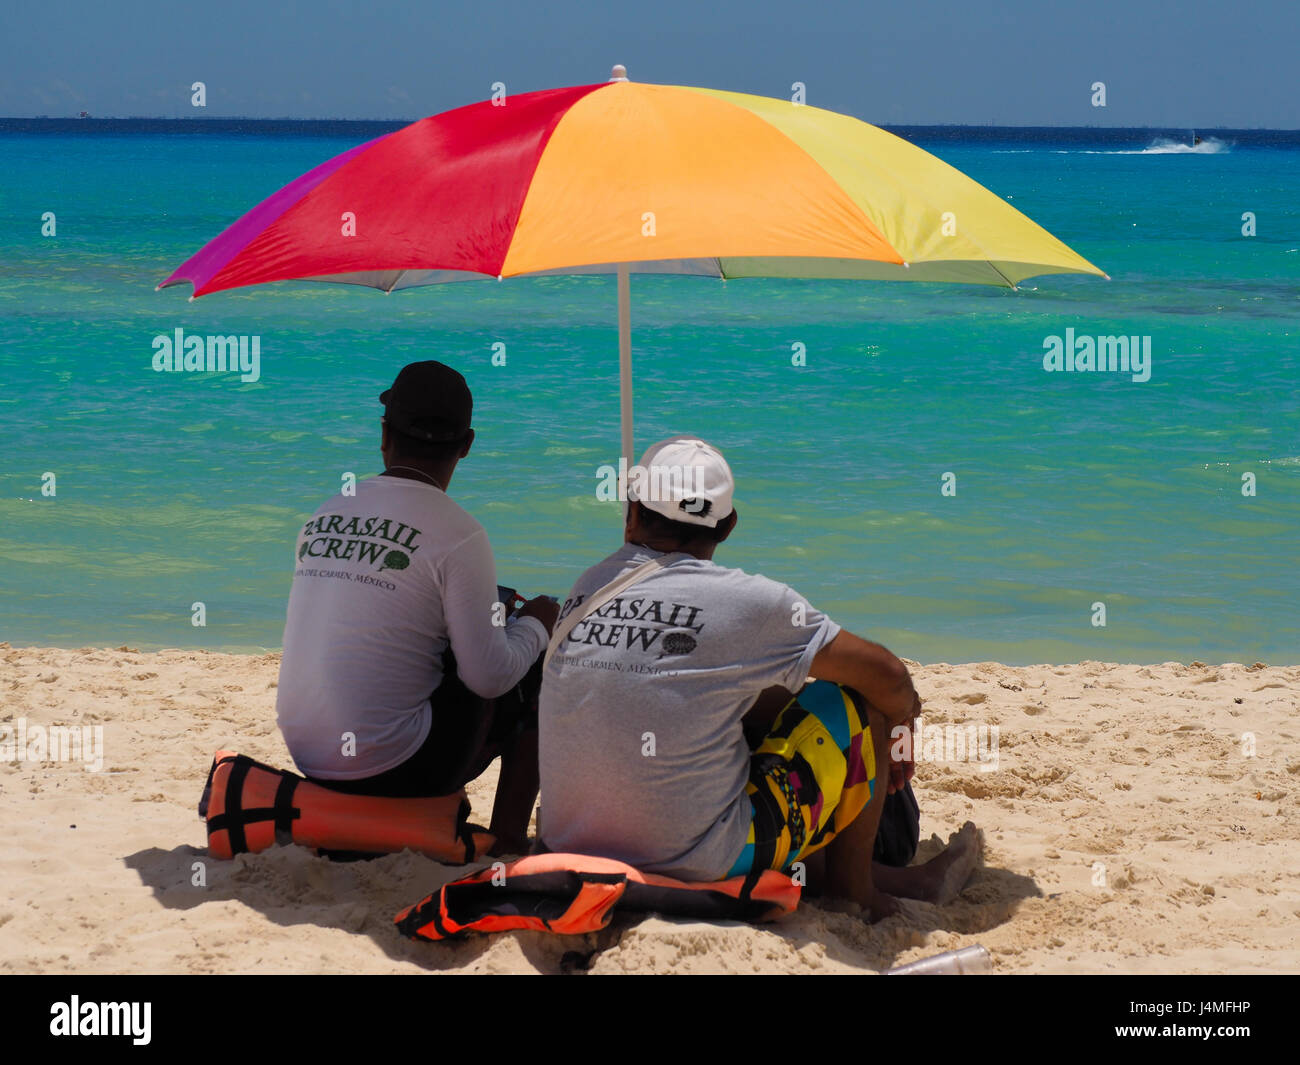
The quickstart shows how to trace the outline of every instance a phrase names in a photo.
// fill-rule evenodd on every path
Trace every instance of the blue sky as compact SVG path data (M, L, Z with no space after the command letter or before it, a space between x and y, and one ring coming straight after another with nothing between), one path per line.
M1219 0L973 3L969 0L901 0L884 6L869 0L799 3L794 0L599 2L493 0L469 3L208 0L204 3L72 0L17 1L0 8L0 116L164 116L412 119L487 97L498 80L512 92L606 80L612 62L624 62L633 79L786 96L795 80L807 84L807 102L880 123L1300 128L1300 5L1293 0ZM190 86L196 80L207 85L207 108L191 107ZM1095 81L1106 83L1107 107L1090 105Z

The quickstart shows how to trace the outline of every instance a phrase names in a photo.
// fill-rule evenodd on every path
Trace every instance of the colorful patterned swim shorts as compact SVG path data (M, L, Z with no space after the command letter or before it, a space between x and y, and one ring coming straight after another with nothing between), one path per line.
M822 848L851 823L871 800L877 775L872 740L861 698L850 689L823 680L808 685L785 706L767 737L753 754L747 790L753 811L746 844L727 876L743 875L755 869L788 869L793 862Z

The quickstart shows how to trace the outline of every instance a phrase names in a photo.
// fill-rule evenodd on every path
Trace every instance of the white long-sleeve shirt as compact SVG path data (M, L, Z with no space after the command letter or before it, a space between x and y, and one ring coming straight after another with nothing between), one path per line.
M299 771L317 778L348 780L374 776L405 762L426 739L432 720L430 696L442 680L441 656L450 641L460 677L469 689L488 699L506 692L520 680L545 647L548 637L542 622L527 617L500 624L494 560L484 528L432 483L381 475L357 483L355 495L337 495L322 506L305 525L297 540L298 560L289 599L277 700L277 720Z

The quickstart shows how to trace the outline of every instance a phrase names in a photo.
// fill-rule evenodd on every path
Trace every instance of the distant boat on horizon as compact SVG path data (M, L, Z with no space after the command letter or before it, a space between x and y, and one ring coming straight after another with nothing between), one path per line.
M90 117L89 112L84 110L79 112L78 118L85 119Z

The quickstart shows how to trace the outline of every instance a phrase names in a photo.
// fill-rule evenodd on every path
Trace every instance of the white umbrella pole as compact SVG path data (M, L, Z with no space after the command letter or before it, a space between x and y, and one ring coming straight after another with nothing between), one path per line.
M617 271L620 359L620 402L622 462L619 467L625 472L620 478L622 494L626 492L626 472L633 463L633 412L630 321L630 282L629 269L626 264L620 264ZM611 71L610 82L628 82L625 65L615 64Z
M633 440L633 409L630 318L630 285L629 268L625 265L618 265L618 308L619 322L621 441L623 464L625 470L630 468L634 461Z

